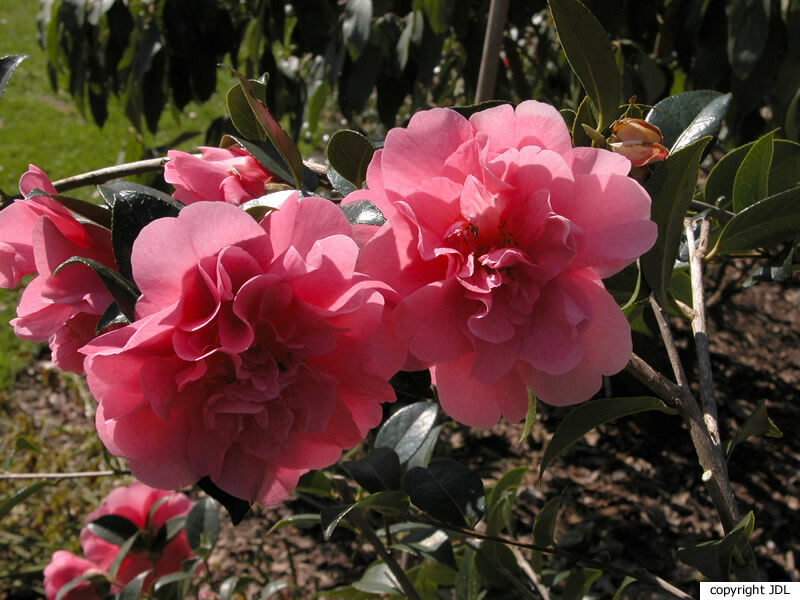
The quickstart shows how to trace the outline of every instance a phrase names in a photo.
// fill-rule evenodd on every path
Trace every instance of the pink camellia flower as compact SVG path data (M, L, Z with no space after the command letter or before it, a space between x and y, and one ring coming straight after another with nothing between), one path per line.
M191 484L207 475L220 489L239 498L271 505L286 498L303 472L335 463L343 448L355 446L382 417L381 403L395 399L387 380L403 362L403 349L394 342L384 311L383 285L354 271L359 249L350 236L350 225L337 207L326 199L294 195L259 223L235 206L219 202L190 204L175 218L157 219L142 230L132 249L133 276L142 293L134 323L97 338L83 348L89 388L99 402L96 424L101 439L112 453L126 458L133 475L152 486L168 488Z
M186 515L194 504L185 494L153 489L139 482L135 482L126 487L115 489L101 501L99 507L90 513L86 520L87 524L105 515L117 515L129 520L141 530L141 544L134 546L123 559L115 578L122 585L126 584L142 572L149 570L153 571L144 583L145 588L157 577L180 571L183 561L193 555L183 530L163 548L147 547L156 540L160 527L172 518ZM88 527L83 527L80 535L81 545L84 555L102 571L107 572L121 548L92 533ZM151 516L150 512L157 502L161 502Z
M44 587L47 600L55 600L60 590L76 578L86 575L101 574L102 570L94 563L79 557L69 552L61 550L54 553L49 564L44 570ZM68 592L63 596L63 600L100 600L101 596L95 586L90 581L85 581Z
M624 267L652 246L658 230L650 219L650 198L638 183L626 176L632 164L626 159L604 150L573 147L565 123L555 108L532 100L518 106L502 105L472 115L469 120L449 109L435 109L415 114L407 128L392 129L368 166L367 188L350 194L345 202L369 199L388 219L364 247L357 268L390 284L397 293L393 319L414 363L430 366L443 408L456 419L471 426L493 426L501 414L514 422L527 413L527 387L546 403L562 405L585 401L599 389L603 374L613 374L625 366L632 352L629 325L601 281Z
M55 200L44 195L20 200L0 212L0 287L14 287L25 274L38 273L26 286L17 309L17 318L11 321L16 335L22 339L37 342L49 341L55 364L62 370L82 373L83 356L76 351L93 337L100 317L113 300L97 274L85 265L71 264L56 272L63 262L74 256L89 258L115 269L110 232L94 224L80 222ZM40 169L32 165L19 181L22 194L30 194L35 187L47 193L57 193L48 178Z
M250 200L261 197L265 194L265 184L272 182L274 178L273 174L266 170L250 155L245 151L237 147L226 148L200 147L202 157L179 151L172 150L168 152L169 161L165 164L164 179L175 187L174 197L185 205L200 201L221 201L230 203L238 206Z

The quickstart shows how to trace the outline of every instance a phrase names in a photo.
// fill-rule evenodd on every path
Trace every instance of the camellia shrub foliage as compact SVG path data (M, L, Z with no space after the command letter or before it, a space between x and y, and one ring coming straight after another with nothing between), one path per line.
M653 18L658 2L610 25L613 35L636 30L639 38L611 44L603 22L578 0L550 0L548 11L532 2L511 10L499 94L512 90L517 100L420 108L470 93L482 2L457 11L455 2L106 2L44 1L41 26L55 82L66 67L71 93L102 123L108 93L123 94L130 118L153 129L164 106L205 99L216 86L217 61L227 55L235 67L270 72L257 80L240 73L227 96L231 132L193 154L172 150L161 160L54 181L32 164L0 214L0 286L25 285L12 326L20 338L49 344L56 367L84 376L96 404L95 427L101 440L139 482L114 490L86 519L79 556L59 550L43 574L47 599L213 597L249 590L261 599L286 593L290 583L233 576L212 590L203 566L218 539L218 502L236 526L255 504L276 506L298 490L317 499L321 510L275 523L272 535L297 522L319 524L326 538L346 524L371 546L376 558L357 581L317 595L336 599L402 595L412 598L548 597L581 598L603 572L623 591L633 581L678 599L692 596L641 565L621 566L610 559L576 555L554 541L560 496L539 507L531 535L517 539L513 509L526 467L508 470L488 490L477 473L437 451L443 417L476 429L525 420L523 439L531 432L538 405L573 406L548 443L538 475L592 428L627 415L653 411L662 419L683 419L703 480L725 536L675 550L677 558L712 580L760 580L750 538L758 516L736 501L726 467L733 447L753 435L781 435L761 403L735 432L719 431L706 329L704 272L744 255L752 258L752 281L795 279L800 222L800 154L790 101L781 113L781 95L723 93L714 86L765 76L758 66L775 52L767 33L794 21L796 8L771 13L765 3L729 3L725 60L707 89L696 89L719 3L665 2L666 22ZM275 115L289 114L293 132L335 92L344 115L360 113L374 96L380 120L391 127L402 106L414 113L403 127L392 127L378 144L352 129L335 132L326 147L326 164L306 161ZM716 142L727 124L728 142L749 131L750 108L768 106L787 124L726 152ZM690 381L670 332L672 319L686 320L694 334L699 381ZM649 395L621 398L602 393L603 379L625 369L649 389ZM639 355L631 331L663 344L673 372L663 374ZM113 178L145 168L161 170L171 193ZM68 191L96 183L102 204L75 199ZM0 94L22 58L12 56L1 61ZM6 513L39 490L34 483L1 504ZM384 407L410 389L419 397L384 416ZM765 22L753 21L745 43L739 21L763 8ZM549 564L567 558L571 569L555 576ZM648 102L626 101L632 88ZM197 503L178 492L193 487ZM345 450L358 449L335 467Z

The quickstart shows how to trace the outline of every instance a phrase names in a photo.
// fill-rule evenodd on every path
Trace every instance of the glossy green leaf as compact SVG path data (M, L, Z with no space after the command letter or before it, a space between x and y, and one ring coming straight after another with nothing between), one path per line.
M722 254L747 251L762 247L770 247L800 234L800 187L795 187L757 202L736 215L726 224L717 241L716 252Z
M583 600L586 596L593 582L602 574L601 570L589 568L577 568L572 570L567 578L564 591L560 600Z
M466 600L480 600L484 597L481 593L481 577L479 572L475 565L477 553L473 548L466 548L463 553L459 565L458 575L455 588L456 598Z
M514 589L510 581L512 578L519 580L521 575L519 566L514 555L508 546L499 542L485 541L479 548L475 561L475 567L479 572L484 586L497 589L507 594Z
M770 7L771 0L727 0L727 16L728 30L727 49L728 59L732 69L740 78L745 79L756 67L766 46L769 33Z
M359 201L340 204L340 208L347 218L350 223L354 225L358 224L379 226L387 221L381 212L373 203L368 200L359 200Z
M134 307L140 293L135 284L109 267L89 258L74 256L65 261L54 270L54 275L67 266L74 264L79 264L87 266L95 271L125 317L132 322L134 318Z
M766 399L762 399L756 409L740 427L732 439L725 444L725 448L726 456L729 458L735 446L753 436L764 436L768 437L779 438L783 436L782 432L772 420L767 413L766 406Z
M399 490L401 485L401 466L398 456L393 449L382 447L377 447L363 459L358 461L343 462L341 466L360 486L370 493L374 493L386 490Z
M110 304L103 313L98 321L95 331L96 335L99 335L111 326L118 325L124 325L129 324L132 322L120 309L116 301Z
M367 168L375 150L366 137L356 131L348 130L339 130L331 136L326 149L326 154L329 165L357 189L362 187L366 179Z
M328 472L321 470L312 470L303 475L298 482L296 490L300 492L320 497L331 497L333 493L333 487L331 481L331 477Z
M547 501L540 510L534 521L532 533L535 546L548 547L553 545L555 540L555 533L558 515L561 508L561 494Z
M306 109L306 120L308 124L308 128L311 133L315 133L318 129L321 114L327 103L331 95L331 87L326 79L322 79L313 84L313 91L310 93Z
M453 546L447 533L443 530L432 527L421 527L410 531L402 540L402 542L394 544L394 547L421 555L426 558L440 562L455 569L457 567L453 551Z
M691 203L698 175L701 156L709 138L703 138L671 155L657 167L647 182L646 187L652 199L651 219L658 225L658 237L652 249L640 258L640 262L644 279L662 303L666 304L666 296L683 229L683 220Z
M238 72L234 71L240 82L242 89L259 125L263 128L268 139L278 152L288 168L297 189L302 189L304 178L303 174L304 168L302 157L297 147L264 105L253 94L253 84Z
M252 109L241 84L237 83L228 90L226 97L226 102L228 114L235 128L245 139L262 141L266 140L266 133L259 123Z
M344 197L358 189L332 168L330 166L327 170L327 177L334 190L342 197Z
M438 412L438 405L431 402L418 402L399 409L378 430L375 441L375 448L381 447L393 449L397 453L401 464L405 464L424 442L429 432L434 426Z
M286 191L275 192L253 199L241 204L240 208L252 216L258 223L268 214L280 208L283 203L287 198L296 193L295 190L284 190Z
M787 138L796 141L800 140L800 90L798 90L794 96L787 109L787 110L784 122L784 128Z
M41 449L30 441L26 436L20 436L15 439L14 444L14 450L17 451L32 452L41 454Z
M602 130L617 118L622 89L621 78L607 34L592 13L578 0L548 0L560 42L570 66L577 76L591 101L596 113L598 131Z
M694 90L668 97L655 104L646 117L646 121L655 125L660 129L664 140L663 145L673 153L704 137L717 135L731 102L731 95L711 90Z
M774 131L764 135L749 149L737 171L734 179L733 194L733 210L737 213L767 197L770 173L773 155L773 149Z
M592 145L592 139L583 126L589 126L594 123L592 112L592 106L588 96L585 96L581 102L571 124L573 147L584 146L588 147Z
M16 506L20 504L44 488L54 483L50 481L39 481L23 488L9 497L0 502L0 521Z
M490 491L487 497L487 509L490 509L497 504L506 493L510 492L515 495L525 475L529 472L529 467L516 467L504 473L495 486Z
M731 563L735 551L741 551L748 542L754 527L754 516L752 510L741 519L737 525L722 539L679 548L677 554L681 561L695 568L713 581L728 581Z
M138 574L130 581L126 585L119 593L116 600L141 600L143 585L146 578L152 573L152 569L147 570Z
M60 588L55 596L55 600L65 600L71 596L79 595L77 594L71 594L75 589L87 583L92 587L104 585L106 581L104 574L93 573L79 576L69 581ZM80 593L82 595L83 591L82 589Z
M435 447L438 442L440 433L443 427L441 424L432 428L428 433L420 446L407 461L407 468L420 467L426 467L432 458Z
M628 586L637 580L630 576L625 576L625 577L620 585L617 589L612 599L613 600L622 600L624 591Z
M355 503L329 506L322 509L320 513L320 525L322 526L324 539L329 539L335 530L341 523L344 518L353 510L368 509L384 514L399 516L407 513L409 502L407 495L403 491L393 490L387 490L368 495Z
M360 591L375 594L385 594L396 595L401 594L400 587L391 571L385 563L381 562L376 562L368 567L360 579L352 584L354 588Z
M464 117L468 119L474 114L490 108L506 104L510 104L506 101L502 100L487 100L479 103L467 105L457 105L448 108L457 112Z
M518 489L525 474L530 470L526 467L517 467L505 473L497 483L490 491L487 498L486 519L486 534L491 535L496 535L505 530L513 533L513 511Z
M132 249L134 242L143 228L154 220L165 217L176 217L183 205L172 199L166 201L159 197L137 191L124 189L114 193L114 205L111 210L111 224L112 246L115 258L120 274L129 280L133 280L131 261Z
M288 526L295 526L300 527L318 525L321 523L321 518L320 514L314 513L299 513L280 520L274 524L272 526L267 532L268 534Z
M108 514L99 517L87 524L88 530L96 536L116 546L121 546L131 537L135 535L139 532L139 528L130 520L120 515L114 514Z
M184 598L182 591L185 585L198 576L192 572L181 571L165 575L155 580L152 586L152 594L157 598L164 596L175 598L176 593L178 598Z
M471 527L477 523L483 515L486 507L486 498L481 478L459 462L448 458L438 458L432 460L427 468L417 467L409 470L403 478L403 487L414 504L423 511L443 522L460 525L466 524Z
M731 208L735 177L742 163L755 142L751 142L732 151L727 154L715 164L708 176L704 190L704 198L707 203L719 206L723 208ZM769 181L769 195L774 195L800 184L800 144L789 140L775 139L773 145L773 153Z
M291 183L293 180L293 176L281 155L269 141L262 142L247 140L239 136L225 135L221 142L221 146L226 146L230 144L235 143L247 152L260 164L268 171L283 181Z
M116 578L120 567L124 559L137 542L139 542L139 535L137 534L128 538L122 545L117 552L108 570L108 575L112 580Z
M637 260L622 270L603 281L605 287L623 311L636 302L648 294L647 286L643 285L640 262Z
M0 58L0 98L3 96L13 72L25 58L29 57L26 55L8 55Z
M676 414L675 410L667 406L662 400L652 397L623 397L621 398L601 398L589 401L580 405L564 417L552 437L545 451L540 468L539 481L548 466L568 448L583 437L588 432L598 426L622 417L653 410L657 410L669 414Z
M275 595L288 588L293 587L291 584L285 581L279 581L272 581L262 589L259 596L259 600L267 600L271 597Z
M185 525L186 539L192 549L202 556L207 557L216 545L219 535L219 518L215 501L209 497L203 497L195 503L186 516Z

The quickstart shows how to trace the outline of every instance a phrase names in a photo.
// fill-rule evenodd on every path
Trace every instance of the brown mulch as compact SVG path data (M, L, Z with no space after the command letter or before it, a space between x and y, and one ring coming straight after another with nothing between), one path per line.
M558 525L559 543L573 552L613 560L616 564L643 567L696 595L698 573L677 559L676 549L683 544L718 538L723 534L702 483L689 437L679 418L656 413L627 418L601 427L586 436L548 469L540 487L536 481L544 447L567 410L540 405L532 436L518 444L523 425L502 423L490 430L473 430L450 423L444 427L436 454L454 457L475 469L489 486L511 466L530 466L516 505L518 539L529 542L532 523L545 500L561 493L563 506ZM800 292L774 284L764 284L744 290L729 302L709 309L709 334L723 437L729 437L764 398L770 415L784 435L781 439L752 438L735 449L729 463L731 478L742 512L755 511L755 529L752 541L765 581L800 581L800 439L796 434L800 420ZM210 561L216 582L234 574L296 581L302 597L355 580L374 557L364 552L350 532L340 527L329 542L323 541L319 527L288 527L267 535L269 528L282 518L317 509L300 498L274 508L257 508L241 525L223 527L221 540ZM69 434L88 431L83 393L71 381L66 385L40 364L20 376L12 404L59 444L70 444ZM624 373L609 380L613 395L638 395L647 393ZM691 378L694 357L684 324L672 322ZM602 576L591 589L599 597L611 597L620 578ZM666 598L665 593L637 584L628 587L625 598ZM574 567L563 559L554 559L551 565L556 570ZM19 558L0 549L0 565ZM31 563L46 563L50 556L32 556ZM651 342L650 355L662 356L656 342ZM35 597L12 594L6 598ZM64 544L75 550L75 541ZM32 501L31 511L40 507Z

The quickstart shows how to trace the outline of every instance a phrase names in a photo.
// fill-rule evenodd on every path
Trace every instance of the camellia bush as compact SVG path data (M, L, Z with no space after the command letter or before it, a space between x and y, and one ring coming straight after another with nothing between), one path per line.
M522 540L515 531L514 508L526 467L507 470L488 488L470 468L439 452L442 415L474 429L524 421L523 440L533 428L538 405L572 406L549 441L538 476L591 429L624 416L646 412L683 420L706 490L719 518L722 537L675 549L678 559L713 580L763 580L749 541L758 517L735 498L727 471L732 447L755 435L780 436L762 402L732 433L719 428L707 334L704 272L744 254L754 258L753 279L796 281L795 251L800 234L800 145L772 131L725 153L716 143L736 96L702 88L664 97L651 106L624 101L622 73L602 24L577 0L549 1L563 55L583 93L581 103L568 109L534 99L423 109L376 143L354 130L336 131L326 147L326 164L305 159L269 109L284 79L238 75L226 98L233 132L195 154L172 150L162 159L121 165L56 181L32 164L0 214L0 286L25 285L11 326L21 339L48 343L57 368L83 376L96 403L95 427L104 446L139 482L112 491L86 519L80 538L83 557L59 550L43 573L47 599L229 597L245 592L263 599L291 594L291 583L235 575L214 588L203 568L219 537L218 502L235 527L255 505L274 506L299 491L318 500L318 512L290 517L271 527L277 538L286 524L317 523L327 539L340 527L349 527L375 554L360 579L317 596L354 599L402 595L411 598L581 598L603 572L615 581L618 599L634 581L667 597L692 598L688 591L640 565L623 566L612 557L577 555L554 540L560 496L538 507L532 532ZM632 330L659 337L673 372L664 374L634 349ZM651 393L621 398L603 392L603 379L625 369ZM698 378L685 368L671 332L676 319L692 329ZM351 66L377 37L358 37L360 2L347 2ZM148 170L161 172L172 193L118 179ZM87 17L87 28L122 11L123 3L106 1ZM5 514L35 494L37 484L20 490L0 505ZM9 56L0 62L0 94L22 57ZM71 197L69 190L96 185L102 204ZM383 410L411 388L419 398L394 410ZM551 562L569 560L570 570L554 577ZM176 491L195 487L196 503Z

